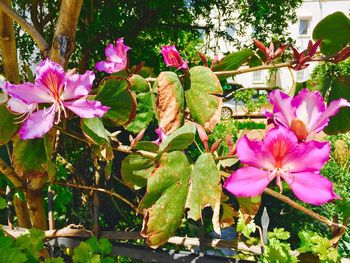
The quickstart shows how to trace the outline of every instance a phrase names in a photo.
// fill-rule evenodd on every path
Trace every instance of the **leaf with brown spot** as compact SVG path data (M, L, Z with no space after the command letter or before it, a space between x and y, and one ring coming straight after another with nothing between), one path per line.
M157 89L157 102L156 100L157 113L159 121L159 127L164 131L166 135L169 135L183 124L184 116L184 93L182 85L177 75L173 72L162 72L158 77L154 85Z
M203 153L199 157L195 163L191 174L190 187L188 197L186 203L186 208L189 208L188 217L194 220L201 219L202 209L210 205L213 211L217 203L220 203L221 193L220 175L219 170L216 165L214 160L212 154L208 153Z
M222 88L219 79L215 75L209 68L201 66L197 66L190 69L191 78L190 76L191 83L190 88L185 91L185 95L187 106L194 121L198 123L203 126L207 130L212 131L217 123L220 121L222 104L222 98L218 96L223 94Z
M191 171L191 166L185 154L180 151L174 151L162 155L153 172L148 178L146 194L140 204L139 209L144 215L143 227L141 233L147 240L147 242L153 249L167 242L169 238L175 235L176 230L179 226L183 217L188 190L189 179Z
M254 218L258 211L260 207L261 203L261 196L255 196L253 197L236 197L237 200L239 204L239 209L242 213L243 217L245 221L245 224L247 224Z

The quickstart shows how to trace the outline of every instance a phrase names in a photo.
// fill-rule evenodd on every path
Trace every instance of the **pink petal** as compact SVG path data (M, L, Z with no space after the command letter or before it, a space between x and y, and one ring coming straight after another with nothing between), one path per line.
M27 104L20 100L16 98L10 98L7 103L8 108L13 112L18 114L22 114L29 113L35 110L37 106L37 104Z
M111 62L111 63L103 61L101 61L97 63L96 62L95 67L96 69L101 72L102 71L110 74L114 72L114 63Z
M296 114L296 118L302 121L306 126L309 130L314 124L325 110L325 105L324 100L319 91L311 92L307 89L302 89L297 96L295 96L291 103L293 107L295 107Z
M243 137L238 140L236 147L237 151L237 155L242 163L251 165L256 167L259 168L269 169L269 170L274 168L274 160L271 154L265 147L263 143L263 142L249 140L247 136L245 134Z
M309 172L302 172L298 173L293 173L294 179L293 183L290 184L290 186L295 195L303 202L315 205L321 205L331 200L339 198L334 192L333 189L332 182L328 179L317 173Z
M112 44L109 44L105 49L105 56L106 56L108 61L114 63L121 63L123 62L122 58L118 52L117 48Z
M293 173L302 172L317 172L321 170L324 165L328 160L330 155L330 144L327 142L308 141L308 142L299 143L296 150L285 156L284 160L284 164L283 168Z
M108 111L109 107L103 106L100 102L95 100L89 101L85 99L74 100L76 101L67 102L63 102L64 106L66 107L79 116L83 118L88 118L101 117Z
M328 125L329 119L330 117L334 116L338 112L341 107L350 107L350 103L346 100L344 99L340 99L338 100L332 101L328 107L325 110L313 124L310 129L310 131L313 131L318 132Z
M31 114L25 122L24 122L19 131L20 138L23 140L29 139L40 138L42 137L53 127L56 110L56 108L55 103L51 108L38 111Z
M243 167L232 173L230 177L225 181L224 188L231 193L237 196L247 197L250 196L256 196L261 194L270 182L267 175L266 171L251 167Z
M292 131L282 126L278 126L280 127L274 128L267 132L263 141L264 145L268 151L270 155L263 154L262 158L269 159L272 164L273 162L273 168L279 168L284 166L286 160L289 160L288 156L293 156L297 150L298 141L296 137Z
M9 95L13 97L21 100L27 104L38 103L51 103L55 101L53 97L48 92L48 90L42 88L37 86L32 83L27 82L22 84L17 85L9 83L8 84L7 82L5 87L8 94Z
M59 96L64 85L65 77L65 73L63 68L58 64L48 59L46 59L39 64L36 69L36 76L35 85L38 86L43 89L47 89L47 92L52 94L53 97L59 97Z
M276 121L286 127L290 127L289 126L291 122L295 117L295 113L293 108L291 104L292 100L292 98L287 95L279 90L274 90L276 91L271 92L269 96L270 102L273 106L273 110L275 118Z
M178 69L188 69L187 61L183 61L179 53L174 45L170 45L172 46L163 46L161 52L163 56L165 62L167 66L175 67Z
M78 74L74 74L68 75L67 73L66 85L63 92L61 96L61 99L65 100L70 99L75 99L88 95L92 87L93 82L95 78L95 74L91 71L87 71L82 75Z

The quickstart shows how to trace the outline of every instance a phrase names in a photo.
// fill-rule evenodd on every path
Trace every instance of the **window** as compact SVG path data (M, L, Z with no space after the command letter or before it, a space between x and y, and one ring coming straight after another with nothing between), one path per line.
M262 71L254 71L253 74L253 82L256 83L262 82Z
M303 70L301 70L297 71L297 75L296 78L297 82L302 82L306 81L306 73L304 68Z
M306 19L302 19L300 20L299 21L299 35L309 35L309 27L310 21Z

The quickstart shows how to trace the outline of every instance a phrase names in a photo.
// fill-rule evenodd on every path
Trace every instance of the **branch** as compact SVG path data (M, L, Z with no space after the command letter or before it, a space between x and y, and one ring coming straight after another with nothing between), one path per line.
M33 26L20 16L2 0L0 0L0 9L20 25L26 32L30 34L30 35L38 46L41 51L45 54L49 48L49 46L45 39L43 37Z
M137 207L132 203L128 200L122 196L114 192L106 190L107 189L99 188L90 187L88 186L78 185L67 183L57 182L55 183L64 186L66 186L81 189L90 190L104 193L115 197L121 200L127 204L133 209L136 211L137 209Z
M0 172L6 176L14 185L15 187L20 188L23 186L23 182L22 180L13 169L9 166L7 164L4 160L0 159Z

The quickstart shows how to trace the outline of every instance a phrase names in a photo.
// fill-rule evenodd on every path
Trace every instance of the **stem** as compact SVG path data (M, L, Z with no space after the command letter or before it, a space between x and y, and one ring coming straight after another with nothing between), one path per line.
M15 38L15 34L13 26L13 22L11 18L4 12L0 12L0 44L2 59L4 70L4 74L7 80L13 83L19 83L20 80L19 73L17 57L17 51ZM11 0L5 0L3 4L11 7Z
M346 229L346 227L340 224L334 223L330 220L329 219L314 212L310 210L295 202L289 198L279 193L268 188L266 188L263 192L274 197L288 204L294 208L306 214L323 223L329 226L336 226L340 228Z
M5 0L0 0L0 9L20 25L24 30L25 31L30 34L34 41L38 46L41 51L45 54L49 47L48 43L46 41L40 33L30 24L24 19L21 17L11 8L3 1Z
M0 159L0 172L3 174L12 182L15 187L20 188L24 185L23 184L22 180L15 172L10 166L8 166L4 160Z
M78 185L67 183L56 182L56 184L63 185L61 186L66 186L81 189L90 190L104 193L115 197L121 200L127 204L136 211L137 209L137 207L132 203L128 200L122 196L118 194L108 190L101 188L97 188L86 186Z
M46 230L47 228L46 214L45 211L43 204L43 198L41 190L33 191L29 191L29 190L24 192L25 196L29 209L30 219L31 217L33 227L43 230Z

